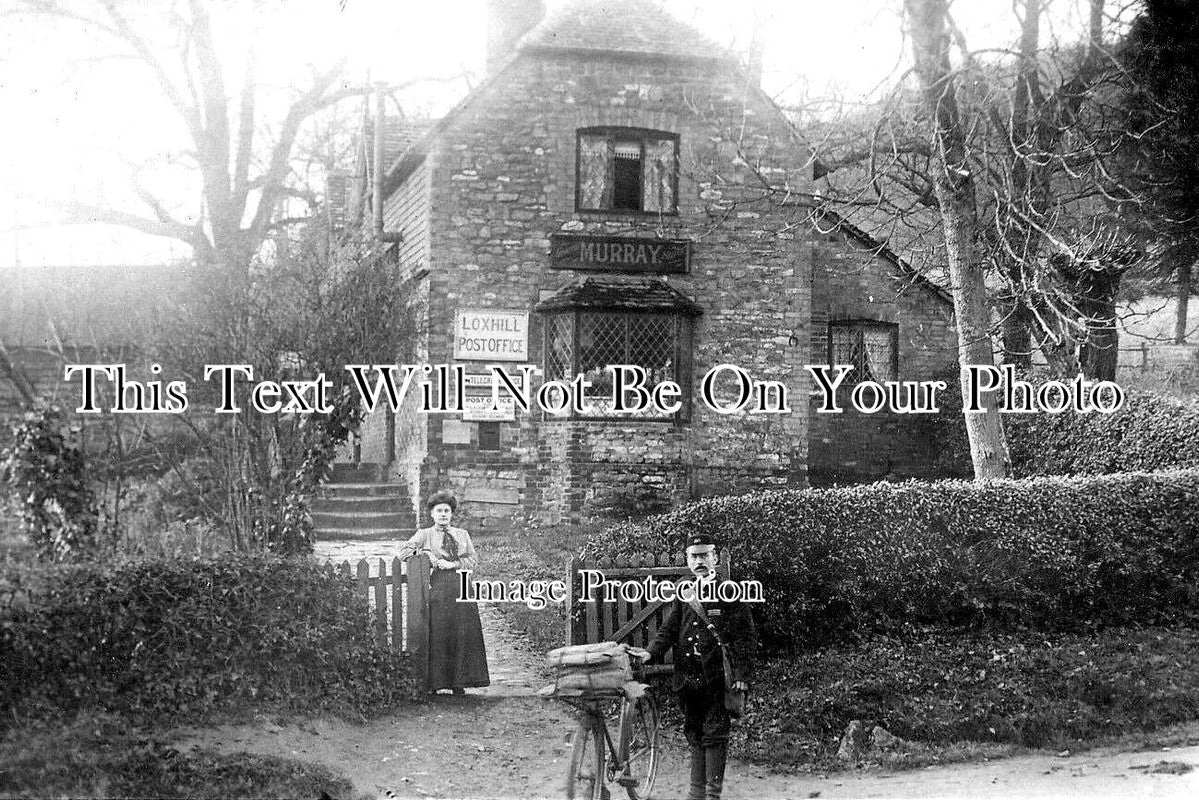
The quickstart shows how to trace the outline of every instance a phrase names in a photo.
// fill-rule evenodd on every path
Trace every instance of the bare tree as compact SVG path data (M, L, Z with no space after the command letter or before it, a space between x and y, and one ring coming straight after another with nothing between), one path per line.
M305 82L284 93L260 83L260 36L271 19L265 3L228 5L199 0L148 5L110 0L20 0L9 15L24 15L46 23L66 24L113 47L107 57L134 60L152 77L167 108L180 121L188 139L187 165L199 175L199 195L192 214L177 213L178 199L158 196L132 176L132 189L141 202L141 209L113 208L70 198L53 198L58 207L73 213L80 221L109 223L181 241L192 247L198 264L242 273L271 232L288 197L296 192L291 160L294 147L306 122L345 98L367 93L366 87L345 82L345 56L312 70ZM231 40L240 43L237 55L229 54Z
M947 251L958 330L962 396L968 396L968 365L992 365L989 306L987 301L983 261L978 250L978 220L974 177L967 159L966 133L958 106L955 78L949 59L950 36L946 0L905 0L916 71L933 125L932 184L940 211ZM999 411L992 402L984 412L966 413L966 425L976 479L1007 477L1011 469Z
M945 79L952 81L961 139L960 168L972 178L976 251L986 271L1007 361L1027 367L1033 349L1040 347L1056 374L1073 377L1080 369L1097 378L1114 378L1118 342L1114 301L1121 275L1136 253L1133 239L1120 223L1119 206L1139 200L1112 170L1123 150L1143 132L1130 122L1120 98L1128 76L1103 45L1104 0L1087 0L1085 36L1079 45L1043 40L1043 21L1051 0L1015 0L1011 6L1019 26L1019 38L1012 49L973 52L951 16L949 3L939 3L923 17L940 19L936 41L945 43ZM850 134L831 141L821 158L834 189L828 200L851 205L857 218L898 231L899 245L917 243L939 259L948 258L943 247L926 243L940 237L944 211L936 187L936 147L928 131L939 131L941 108L928 105L928 84L916 99L902 82L892 96ZM916 39L915 7L906 6Z
M341 391L346 363L392 361L409 337L404 292L389 256L371 236L354 239L343 248L334 247L322 227L320 183L351 154L359 119L339 102L376 91L374 84L346 81L347 57L336 57L321 66L288 70L279 86L278 66L266 60L262 41L290 10L275 4L183 0L154 4L117 0L16 0L5 16L22 15L43 24L67 26L107 49L79 55L93 67L100 56L134 64L152 80L161 106L180 123L188 144L172 161L195 177L196 194L185 196L157 195L129 173L139 207L113 207L72 197L52 199L79 221L108 223L184 242L192 248L198 268L186 301L164 320L159 341L142 341L165 370L196 388L205 387L204 364L248 364L255 380L313 380L323 372L330 413L289 410L214 416L202 397L175 420L189 429L200 455L173 469L238 548L303 550L311 544L306 500L322 479L337 446L359 422L358 404ZM320 388L310 383L301 391L312 404ZM394 92L429 79L422 77L390 88ZM297 67L309 61L309 54L298 50Z

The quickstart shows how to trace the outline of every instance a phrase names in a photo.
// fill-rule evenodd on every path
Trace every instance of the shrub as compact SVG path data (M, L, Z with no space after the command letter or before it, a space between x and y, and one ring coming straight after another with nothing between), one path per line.
M1002 414L1014 478L1047 475L1100 474L1180 468L1199 465L1199 404L1145 391L1128 391L1124 405L1113 413ZM959 392L948 392L934 423L940 452L936 469L940 475L973 476ZM1036 386L1044 376L1024 377Z
M764 492L705 500L637 525L617 525L590 538L584 554L623 555L678 551L686 533L705 532L720 538L730 546L735 577L761 580L767 602L754 610L766 645L777 648L807 647L916 624L1057 628L1170 618L1199 611L1199 470L1156 473L975 483L957 481L880 484L825 489Z
M60 408L42 405L25 414L22 422L14 431L14 445L0 455L0 478L8 485L23 528L33 544L39 558L46 560L68 560L91 554L96 546L98 515L97 503L86 476L85 456L78 443L79 428L68 426Z
M172 731L131 729L127 719L119 716L81 714L69 720L40 721L12 729L0 740L0 797L92 797L218 799L239 797L306 798L355 797L351 783L325 766L292 759L241 752L223 753L211 748L178 747L175 743Z
M209 560L151 560L113 564L95 563L49 567L34 575L10 576L0 587L0 663L5 664L6 678L0 689L0 708L10 710L31 703L65 711L94 706L109 712L200 714L211 709L256 706L301 710L316 706L360 711L394 702L412 691L408 660L374 644L369 612L355 595L351 582L309 561L232 554Z
M1004 415L1014 475L1023 476L1058 474L1099 474L1153 470L1199 465L1199 405L1143 392L1129 392L1123 408L1111 414L1087 413Z

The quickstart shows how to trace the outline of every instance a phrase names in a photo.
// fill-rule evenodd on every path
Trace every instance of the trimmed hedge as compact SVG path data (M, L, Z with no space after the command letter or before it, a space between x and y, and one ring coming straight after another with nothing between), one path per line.
M608 556L679 550L686 534L705 531L729 544L736 577L761 580L767 602L754 610L766 646L776 649L806 648L913 625L986 626L997 629L1031 626L1048 630L1131 622L1173 621L1199 613L1199 469L1170 472L977 483L959 481L888 483L825 489L776 491L705 500L641 523L617 525L591 537L584 554Z
M1003 415L1014 473L1018 476L1084 474L1103 474L1164 469L1199 465L1199 403L1185 403L1170 398L1143 392L1129 392L1123 408L1111 414L1087 413Z
M164 559L108 564L99 562L51 567L32 573L8 575L0 585L0 660L6 671L0 690L0 710L47 706L64 712L92 706L111 711L138 713L199 713L218 708L258 707L303 710L316 706L358 712L388 705L414 692L408 659L374 643L370 614L347 580L310 561L266 556L227 555L207 560Z

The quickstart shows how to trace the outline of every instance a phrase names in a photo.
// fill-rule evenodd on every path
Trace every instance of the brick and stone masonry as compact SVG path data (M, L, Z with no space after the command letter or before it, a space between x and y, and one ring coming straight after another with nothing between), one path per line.
M861 243L817 231L802 200L813 192L811 151L771 102L718 50L665 54L635 51L616 31L612 47L572 45L570 25L584 23L587 4L553 20L532 31L520 49L389 171L384 228L404 234L397 252L404 278L414 285L411 306L423 334L409 357L427 363L453 362L452 321L458 308L529 310L529 362L544 367L544 317L533 310L537 304L585 275L550 267L551 235L567 233L691 241L690 270L653 276L703 309L694 322L689 371L693 384L718 363L737 364L759 380L778 380L791 389L789 415L717 415L692 395L687 421L564 420L533 411L501 425L498 451L479 450L479 423L420 412L409 402L389 429L378 413L364 428L362 460L389 462L390 475L407 485L415 508L437 486L450 486L464 502L462 517L474 528L583 519L605 510L657 510L692 497L807 484L812 477L848 479L919 473L924 447L918 437L902 436L903 420L818 420L810 413L807 362L824 363L823 326L831 317L876 319L900 324L900 378L936 378L956 357L948 304L931 289L917 286L902 294L911 277ZM597 127L661 131L679 136L678 215L576 211L577 131ZM641 14L665 14L643 0L621 0ZM685 25L652 21L651 32Z

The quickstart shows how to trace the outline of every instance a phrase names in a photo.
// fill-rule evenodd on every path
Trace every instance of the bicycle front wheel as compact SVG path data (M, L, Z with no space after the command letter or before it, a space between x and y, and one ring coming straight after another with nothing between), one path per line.
M566 794L567 800L604 800L605 770L605 761L606 755L602 722L593 716L587 715L582 718L574 733L572 750L567 778Z
M645 800L650 796L658 767L658 749L659 717L657 705L651 693L646 693L634 701L623 703L621 715L619 756L625 768L624 779L617 781L625 785L630 800Z

